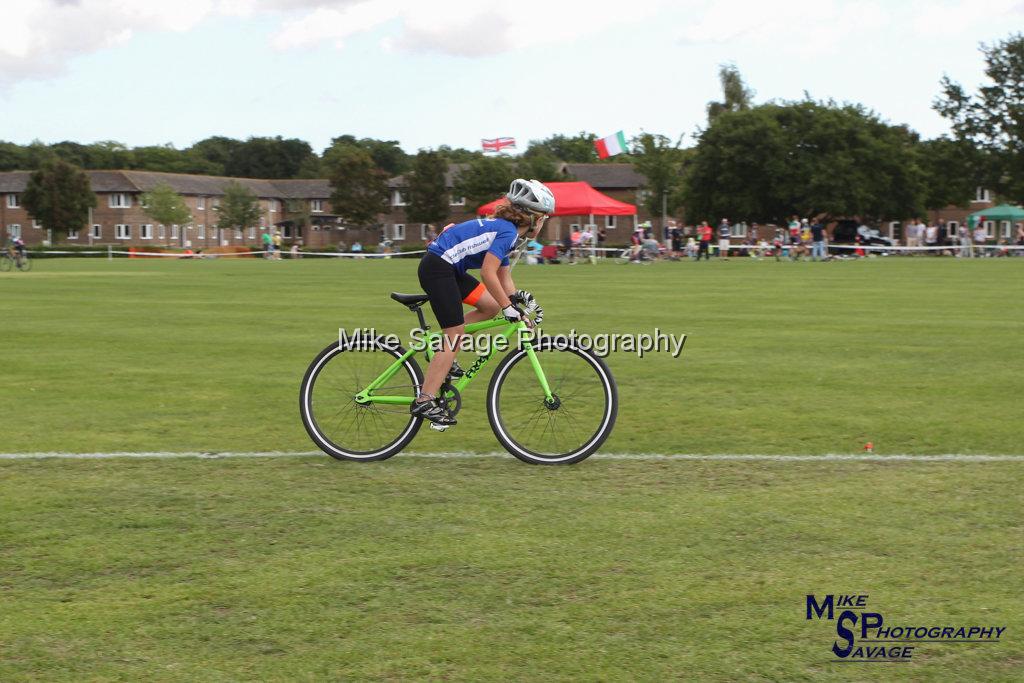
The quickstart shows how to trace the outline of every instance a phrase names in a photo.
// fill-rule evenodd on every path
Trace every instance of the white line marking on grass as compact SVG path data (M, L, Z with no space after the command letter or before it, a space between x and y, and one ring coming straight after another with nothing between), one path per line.
M591 458L601 460L678 461L753 461L776 462L829 462L842 461L865 462L1017 462L1024 463L1024 455L947 454L941 455L824 454L820 455L723 454L650 454L598 453ZM188 459L315 457L324 458L329 457L318 451L294 452L268 451L264 452L139 452L79 453L53 452L0 454L0 460L67 459L104 459L121 458L144 459ZM448 453L403 453L395 457L437 458L441 459L512 458L508 453L493 453L452 452Z

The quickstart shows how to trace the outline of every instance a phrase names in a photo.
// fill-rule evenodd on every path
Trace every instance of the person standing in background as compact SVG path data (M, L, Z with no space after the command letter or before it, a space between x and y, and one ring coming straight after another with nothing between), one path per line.
M709 249L712 237L713 231L707 221L702 221L698 229L699 243L697 255L697 261L699 261L702 254L705 258L705 262L709 260Z
M261 239L264 253L262 258L269 259L273 259L273 243L272 238L269 232L263 232Z
M281 255L280 253L283 240L282 235L280 231L275 231L273 238L273 244L274 252L273 256L275 260L281 260Z
M719 244L719 252L718 257L723 260L728 260L729 252L731 241L731 228L728 219L723 218L718 228Z
M825 245L825 228L820 222L816 221L811 227L812 247L812 261L823 261L827 259L827 255Z
M937 226L932 223L925 228L925 240L926 246L932 249L938 245L938 238L939 230ZM937 250L932 250L931 255L940 255Z
M972 251L972 240L970 232L966 225L960 225L957 234L959 245L960 247L958 257L963 258L970 258L973 256Z

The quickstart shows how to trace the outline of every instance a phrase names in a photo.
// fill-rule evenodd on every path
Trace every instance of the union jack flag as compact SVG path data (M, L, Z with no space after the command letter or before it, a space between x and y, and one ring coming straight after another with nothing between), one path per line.
M499 152L506 147L515 148L516 144L514 137L500 137L493 139L482 139L481 142L483 151L488 152Z

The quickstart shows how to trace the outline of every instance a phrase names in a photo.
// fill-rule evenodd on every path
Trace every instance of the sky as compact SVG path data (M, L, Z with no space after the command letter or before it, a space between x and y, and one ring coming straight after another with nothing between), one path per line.
M559 0L86 0L0 0L0 139L18 143L116 140L131 146L171 144L181 148L212 135L298 137L320 151L338 134L395 140L408 152L445 145L479 150L480 138L515 136L522 151L528 140L586 131L608 136L622 129L628 137L646 131L692 143L709 101L719 99L718 65L735 63L759 102L812 98L864 104L892 123L907 124L928 139L948 132L948 124L930 108L945 74L972 90L983 82L983 60L978 47L1024 29L1024 0L776 0L634 0L602 3Z

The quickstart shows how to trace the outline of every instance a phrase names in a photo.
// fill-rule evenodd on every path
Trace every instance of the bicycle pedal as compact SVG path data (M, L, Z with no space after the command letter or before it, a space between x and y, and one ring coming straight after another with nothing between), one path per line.
M434 423L430 423L430 428L440 432L443 432L450 428L453 425L442 425Z

